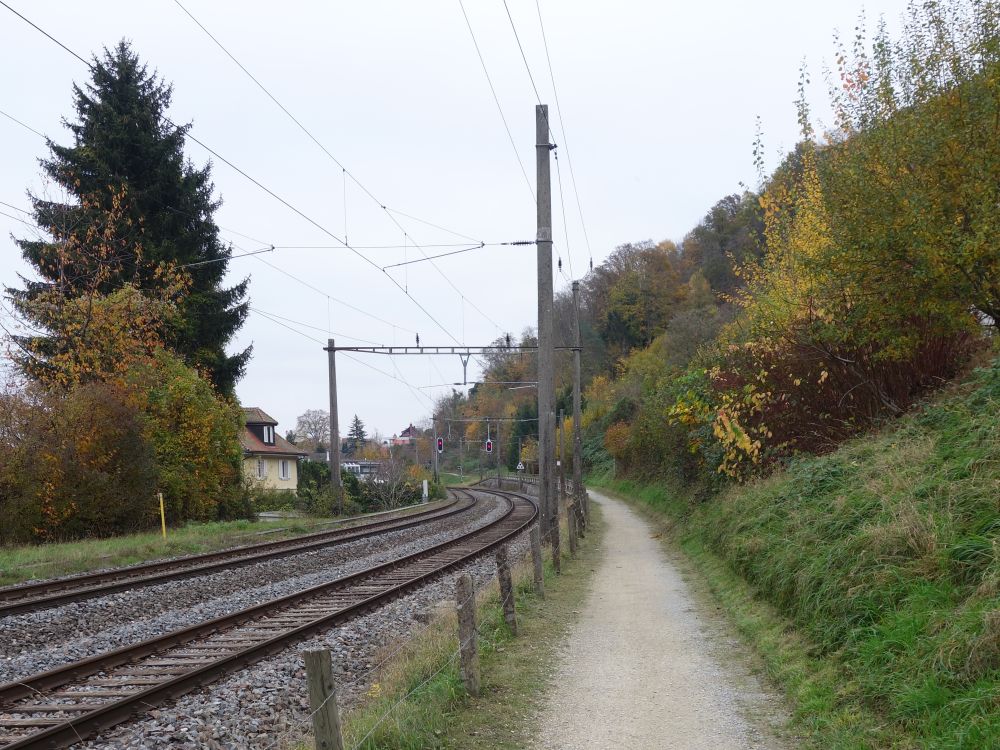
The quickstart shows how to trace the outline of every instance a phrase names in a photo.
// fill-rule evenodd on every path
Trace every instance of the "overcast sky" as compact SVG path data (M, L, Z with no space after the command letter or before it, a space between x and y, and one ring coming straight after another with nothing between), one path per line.
M534 183L534 93L502 0L466 0L465 6L517 149L514 154L457 0L357 0L346 2L180 0L376 198L348 179L345 208L344 173L170 0L6 1L85 58L123 38L175 88L171 118L193 124L193 134L330 232L357 246L453 244L471 237L491 243L535 238L535 206L517 157ZM713 2L540 0L566 132L557 134L569 232L565 239L553 163L555 243L567 275L583 276L590 260L567 167L571 157L595 265L624 241L681 239L719 198L756 182L751 152L756 116L762 119L769 170L796 141L795 96L800 62L806 60L812 72L812 97L822 118L823 68L833 57L833 31L850 39L862 8L872 29L882 14L894 29L906 0L821 2ZM487 344L507 330L517 334L536 321L535 248L493 247L384 272L380 268L421 256L415 248L360 249L376 266L350 253L329 236L192 142L186 152L197 165L213 160L215 186L224 203L216 218L235 255L269 246L299 247L231 261L230 279L249 277L253 312L232 347L254 346L254 356L237 391L243 405L259 406L278 419L283 433L306 408L328 408L325 341L331 335L341 344L412 344L418 332L423 344ZM0 109L63 144L70 141L59 120L71 114L71 84L88 78L83 64L0 6ZM448 388L427 387L463 379L458 357L362 357L362 361L400 380L338 357L341 434L354 414L386 437L430 415L430 399ZM0 201L28 209L27 191L52 194L36 163L46 152L41 138L0 116ZM556 121L555 103L534 0L507 0L538 90ZM18 285L17 273L30 273L9 235L26 236L29 227L0 215L0 284ZM258 311L283 318L288 329ZM24 216L1 204L3 213Z

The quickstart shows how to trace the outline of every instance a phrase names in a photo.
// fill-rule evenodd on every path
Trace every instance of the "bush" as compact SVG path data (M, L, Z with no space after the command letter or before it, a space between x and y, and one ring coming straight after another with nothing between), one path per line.
M250 496L243 486L239 441L240 414L235 405L219 397L204 378L162 349L151 358L133 363L121 378L75 383L65 389L34 387L19 393L5 393L0 400L8 419L0 430L0 543L44 541L126 533L156 526L159 522L157 492L163 492L168 522L175 526L191 520L220 520L251 515Z
M125 386L136 409L142 416L144 437L155 453L159 488L163 492L169 523L178 524L191 520L222 520L250 516L250 502L242 481L242 454L239 442L242 420L241 412L236 404L219 396L205 379L175 356L161 349L154 357L132 368L126 376Z
M5 442L0 482L4 494L0 495L0 542L54 541L91 536L104 536L147 528L157 523L156 468L154 452L144 438L144 426L140 417L115 388L105 383L90 383L76 386L64 394L45 394L32 398L24 393L10 415L19 438L15 443Z

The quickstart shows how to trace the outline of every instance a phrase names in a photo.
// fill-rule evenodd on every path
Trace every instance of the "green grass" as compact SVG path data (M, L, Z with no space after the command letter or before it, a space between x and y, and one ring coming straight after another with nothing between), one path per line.
M343 718L345 746L353 748L364 738L363 750L414 750L432 748L471 750L519 750L530 744L539 700L547 683L566 629L572 622L586 594L592 571L601 553L597 550L602 528L598 509L594 516L594 525L573 562L566 556L559 577L546 565L546 599L541 602L532 591L529 567L522 565L515 571L519 636L513 639L504 621L495 587L481 597L478 612L482 690L478 699L465 694L456 662L452 659L457 643L454 614L440 617L387 666L374 683L365 702Z
M112 538L0 548L0 586L34 579L66 575L101 568L129 565L159 558L198 553L261 541L271 541L316 530L315 523L298 518L255 522L246 520L200 524L190 524L182 528L168 529L166 541L162 538L160 531L126 535ZM273 533L262 535L258 532L278 529Z
M636 499L666 520L677 538L706 574L714 590L761 652L771 672L795 702L797 723L824 750L875 748L975 749L1000 747L1000 365L978 370L971 380L884 431L852 441L830 456L799 460L768 480L732 489L705 503L692 503L664 486L599 479L595 481Z
M35 579L49 578L103 568L125 566L162 558L193 554L255 543L275 541L325 529L315 518L287 518L261 521L242 520L210 523L192 523L180 528L168 528L165 541L159 531L72 542L0 547L0 585L8 585ZM402 514L424 510L429 506L408 506L399 510ZM354 520L348 519L347 525L353 525Z

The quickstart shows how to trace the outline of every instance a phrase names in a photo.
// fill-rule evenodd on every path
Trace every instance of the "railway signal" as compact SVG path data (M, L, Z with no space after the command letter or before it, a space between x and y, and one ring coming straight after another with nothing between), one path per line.
M439 454L443 453L444 447L444 441L442 437L438 437L436 443L437 451Z
M493 442L491 439L487 439L487 440L485 444L485 449L487 454L491 454L493 451Z

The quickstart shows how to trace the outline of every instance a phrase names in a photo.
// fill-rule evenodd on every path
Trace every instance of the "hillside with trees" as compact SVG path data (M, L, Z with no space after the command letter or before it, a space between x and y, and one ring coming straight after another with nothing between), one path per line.
M850 46L837 45L830 99L836 122L828 132L815 132L803 69L797 102L801 141L756 190L722 198L680 242L636 242L620 246L581 282L580 315L584 352L584 457L590 481L645 500L704 569L795 704L800 725L822 748L893 747L984 748L1000 743L996 704L1000 682L1000 529L996 335L1000 273L997 226L1000 161L1000 13L994 3L953 1L911 5L899 39L880 28L869 41L861 25ZM437 416L535 415L533 396L484 384L440 404ZM500 351L485 366L484 382L531 377L531 361ZM556 298L558 345L571 344L572 300L566 291ZM557 374L558 407L569 411L570 366L560 361ZM759 136L753 152L760 169L764 148ZM538 433L527 421L522 443Z

